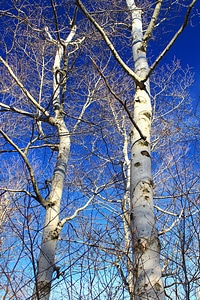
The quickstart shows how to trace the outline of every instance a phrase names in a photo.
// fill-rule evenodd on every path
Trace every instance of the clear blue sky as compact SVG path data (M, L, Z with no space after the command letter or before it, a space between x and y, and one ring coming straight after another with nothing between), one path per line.
M197 2L192 12L191 24L188 25L175 43L170 50L170 52L166 55L165 60L173 59L175 57L181 60L181 65L185 68L188 64L192 69L195 74L195 81L193 87L191 88L192 96L200 96L200 1L197 0ZM199 11L199 15L193 16L193 15Z

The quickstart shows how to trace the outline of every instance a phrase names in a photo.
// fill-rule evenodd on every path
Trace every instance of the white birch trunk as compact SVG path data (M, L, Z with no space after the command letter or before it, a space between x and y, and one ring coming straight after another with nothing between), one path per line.
M56 127L59 138L59 146L57 160L51 184L51 191L46 203L46 213L41 247L38 261L36 282L32 298L34 300L48 300L50 296L52 279L55 270L57 273L57 278L59 275L59 269L55 264L56 248L58 239L63 225L60 223L60 206L64 185L66 171L70 149L70 136L63 117L63 106L62 99L65 95L61 95L61 85L66 85L66 73L62 74L63 70L61 70L61 62L65 60L64 56L64 50L74 37L76 28L74 26L66 39L63 44L53 41L58 44L53 67L53 104L55 115L55 117L50 119L51 124ZM51 37L50 33L47 34ZM65 77L61 78L61 75Z
M134 99L134 120L143 135L146 139L142 138L137 129L133 126L131 134L131 212L130 217L132 232L132 240L134 260L133 264L134 279L134 300L165 299L163 286L161 277L160 256L160 246L157 231L155 227L155 219L153 205L153 184L151 170L150 137L152 110L151 105L149 84L147 81L143 86L136 83L136 91ZM143 79L148 72L148 65L145 50L141 49L143 33L142 28L142 21L141 17L142 11L135 6L134 0L127 0L127 5L131 13L132 19L132 48L135 67L135 73Z
M124 164L127 169L127 171L125 183L125 193L124 198L122 202L123 219L124 229L125 237L124 235L125 242L125 246L127 258L128 281L128 286L130 298L130 300L134 300L134 296L133 275L133 269L131 259L131 253L130 249L131 243L131 235L129 218L128 213L130 209L130 160L128 156L128 136L125 131L123 135L124 137L124 144L123 148L124 160Z
M46 208L45 224L44 225L43 235L40 253L38 260L38 271L34 293L32 299L48 300L50 296L51 286L54 271L58 271L55 265L56 246L62 226L59 226L60 205L63 189L68 159L70 147L70 142L69 133L62 119L56 121L56 124L60 138L59 150L58 154L57 161L52 181L52 186L50 194L48 200L48 204Z

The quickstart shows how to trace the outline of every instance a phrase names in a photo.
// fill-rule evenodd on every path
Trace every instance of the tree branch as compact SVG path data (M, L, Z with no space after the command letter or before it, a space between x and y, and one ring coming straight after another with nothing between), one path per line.
M116 50L114 46L108 37L104 30L95 20L86 9L83 4L81 0L77 0L77 4L80 8L84 14L91 22L99 32L103 38L108 47L116 60L128 75L130 76L138 83L142 82L142 79L130 68L128 66L122 59Z
M15 108L17 107L10 106L0 102L0 107L4 108L4 111L8 111L6 112L10 111L20 114L27 116L28 116L34 119L35 117L35 115L26 111L25 111L21 109ZM2 111L1 109L0 111Z
M196 0L193 0L189 6L184 19L183 23L179 29L168 44L155 61L151 66L150 65L149 71L144 81L146 81L149 77L153 71L157 66L168 51L169 51L176 40L183 31L185 28L187 26L190 14L193 7L196 2Z
M49 115L47 111L38 103L28 91L23 84L18 78L12 70L8 63L0 56L0 60L6 68L10 74L11 76L15 81L22 91L24 95L28 98L35 107L39 110L47 117L49 117Z
M35 194L36 194L35 199L44 207L46 207L46 203L42 196L41 195L38 188L37 184L32 167L31 167L26 155L21 150L8 136L4 131L0 129L0 132L7 142L15 148L20 155L24 161L29 173L33 187Z
M183 214L184 209L182 209L178 217L171 225L171 226L165 229L161 230L158 234L159 236L164 234L170 231L180 220Z
M15 189L1 188L0 189L1 190L5 192L14 193L23 193L27 195L32 198L36 199L37 201L37 197L31 193L26 190L22 189L22 190Z
M60 221L58 225L61 230L62 228L66 222L70 221L76 217L78 213L82 211L89 206L89 205L92 201L96 195L96 193L94 193L89 199L86 203L86 204L79 208L75 210L75 212L71 216L64 218Z
M146 31L143 37L142 42L142 48L146 49L148 42L150 38L155 27L155 24L157 20L161 7L163 0L158 0L156 5L152 16L150 22Z
M115 98L123 107L128 115L129 118L132 123L140 135L140 137L144 140L146 140L146 138L143 134L138 126L135 122L131 115L131 114L126 105L127 104L123 102L116 94L112 89L109 84L106 78L99 68L94 60L90 57L93 63L102 77L109 91Z

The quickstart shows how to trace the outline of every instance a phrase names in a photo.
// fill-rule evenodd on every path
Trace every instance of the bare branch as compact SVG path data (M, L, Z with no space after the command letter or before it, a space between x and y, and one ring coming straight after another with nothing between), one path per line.
M111 94L115 97L116 101L117 99L121 105L122 105L126 112L130 120L138 132L140 136L143 140L146 140L146 138L143 134L138 126L135 122L131 115L130 111L128 109L125 102L122 101L120 97L118 97L114 91L113 91L108 82L106 78L99 68L94 60L90 57L93 63L102 77L106 85L106 86Z
M8 63L0 56L0 60L6 68L10 74L22 91L24 95L28 98L35 107L39 110L47 117L49 117L49 115L47 111L40 105L39 104L28 91L23 84L18 78L12 70Z
M159 236L164 234L170 231L180 220L183 214L184 209L182 209L178 217L171 225L171 226L165 229L164 229L158 233Z
M148 42L150 38L155 27L155 24L157 20L158 16L160 12L161 7L163 0L158 0L155 7L154 11L149 24L147 29L143 37L142 42L142 46L145 50L146 49Z
M8 136L4 131L0 129L0 132L7 142L15 148L20 155L24 161L29 172L29 173L33 187L34 191L36 195L35 199L44 207L46 206L45 200L44 200L39 191L36 180L34 174L33 170L28 160L26 155L21 150Z
M3 190L4 192L15 193L23 193L31 197L32 198L36 199L37 201L37 197L28 191L23 189L12 189L4 188L0 188L0 190Z
M4 108L5 111L10 111L21 114L27 116L28 116L34 119L35 118L35 114L34 116L33 114L28 112L21 109L15 108L17 107L10 106L0 102L0 107ZM1 109L0 111L2 111Z
M193 0L189 6L188 5L188 9L186 13L185 18L182 25L165 48L152 65L150 66L149 71L144 81L146 81L149 77L153 71L155 69L162 59L171 48L173 44L174 44L176 40L184 30L188 23L189 17L193 7L195 5L196 1L197 0Z
M77 3L80 8L85 15L91 22L99 32L103 38L105 42L109 48L116 60L128 75L132 77L135 81L139 83L142 82L142 79L130 68L128 66L122 59L116 50L114 46L108 37L104 30L95 20L91 15L86 9L83 4L81 0L77 0Z
M161 212L169 215L176 216L177 218L178 214L177 213L173 213L166 210L160 208L159 206L155 205L154 204L154 209L155 207L158 211L162 211Z
M59 42L61 42L59 30L58 23L58 19L56 10L55 5L53 1L54 0L50 0L53 12L55 22L56 30L57 38Z
M74 214L61 220L58 225L61 229L62 228L66 222L70 221L76 217L78 213L82 211L87 208L92 201L96 195L96 193L92 195L86 203L86 204L79 208L74 211L76 212L72 213Z

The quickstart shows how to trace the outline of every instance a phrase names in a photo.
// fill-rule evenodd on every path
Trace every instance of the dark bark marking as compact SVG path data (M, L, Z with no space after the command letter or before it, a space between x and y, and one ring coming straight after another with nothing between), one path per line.
M141 153L143 156L150 157L150 155L148 151L144 150L145 151L141 151Z
M151 114L149 112L145 112L144 114L150 121L151 117Z

